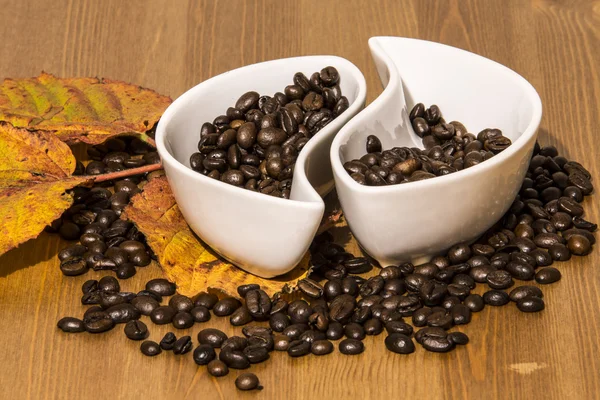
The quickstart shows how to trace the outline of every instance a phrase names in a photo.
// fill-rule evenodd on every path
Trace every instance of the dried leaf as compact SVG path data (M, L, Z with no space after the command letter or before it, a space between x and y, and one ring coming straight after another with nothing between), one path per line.
M68 146L51 134L44 132L33 132L20 128L16 128L5 122L0 122L0 222L0 254L1 254L38 235L46 226L61 215L72 204L72 196L64 192L84 182L87 178L71 176L75 166L75 159Z
M150 181L144 188L143 192L133 197L122 216L134 222L140 231L146 235L148 243L156 254L161 265L168 279L177 283L179 293L190 296L209 289L216 289L237 297L236 290L239 285L257 283L271 296L279 292L289 292L296 287L298 281L307 276L309 269L309 257L308 253L294 270L284 275L271 279L264 279L248 273L227 262L215 253L191 231L178 208L166 178L162 177Z
M26 79L5 79L0 86L0 120L7 121L15 126L52 132L65 142L83 142L91 144L98 144L113 136L123 134L138 134L143 138L147 137L143 134L151 129L171 102L169 97L160 95L152 90L118 81L94 78L77 78L61 79L43 72L39 77Z

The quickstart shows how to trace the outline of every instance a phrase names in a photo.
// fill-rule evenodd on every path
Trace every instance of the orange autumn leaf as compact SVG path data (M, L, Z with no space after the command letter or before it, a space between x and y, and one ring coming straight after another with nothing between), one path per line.
M309 257L308 253L294 270L284 275L271 279L264 279L248 273L236 267L216 254L190 230L178 207L165 177L151 180L144 188L143 192L134 196L122 215L123 219L128 219L135 223L138 229L145 234L148 243L155 253L168 279L177 284L179 293L190 296L209 289L218 289L231 296L237 296L238 285L256 283L271 296L278 292L290 293L296 286L298 281L306 277L309 271Z
M84 142L90 144L99 144L113 136L124 134L137 134L143 139L148 137L144 134L153 127L171 101L170 97L160 95L154 91L123 82L96 78L74 78L62 79L43 72L39 77L24 79L5 79L0 86L0 121L7 121L18 127L51 132L64 142Z
M44 227L60 216L72 203L72 196L65 191L87 181L82 177L71 177L76 161L69 147L50 133L29 131L21 128L16 128L5 122L0 122L0 222L0 255L32 238L37 237Z

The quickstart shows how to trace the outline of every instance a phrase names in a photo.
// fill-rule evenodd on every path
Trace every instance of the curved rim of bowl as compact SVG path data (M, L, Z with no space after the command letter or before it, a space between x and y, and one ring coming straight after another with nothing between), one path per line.
M208 79L187 90L169 105L163 114L157 126L155 138L157 149L162 161L187 176L201 183L222 189L229 194L264 200L269 203L281 205L285 204L298 207L315 208L323 207L324 203L322 198L309 183L310 188L315 193L311 193L312 201L287 199L275 197L233 186L201 174L187 167L173 156L167 149L165 144L166 138L166 127L171 119L187 101L198 94L208 82L229 78L234 74L259 66L309 59L336 60L337 63L345 65L351 73L352 79L357 83L358 89L356 98L344 113L348 112L356 116L366 99L366 81L360 69L347 59L332 55L313 55L276 59L248 65L225 72ZM334 129L335 118L313 137ZM303 169L307 155L301 159ZM308 180L303 170L302 179ZM306 144L311 144L312 137ZM301 151L299 158L305 152ZM348 79L345 75L342 79Z
M348 122L335 137L331 147L330 154L332 166L335 175L354 191L366 193L400 193L420 188L425 188L442 183L450 183L472 176L481 174L496 167L518 151L535 135L540 124L542 115L542 104L539 95L533 86L523 77L509 68L497 62L469 51L435 42L410 38L388 36L370 37L368 44L372 51L378 55L385 63L390 75L388 84L380 95L358 115ZM402 185L370 186L360 184L350 177L343 167L340 155L340 148L359 125L370 117L373 112L377 111L381 104L387 102L392 96L393 88L401 83L401 76L396 66L378 41L382 39L391 39L399 41L409 41L418 42L428 46L449 48L457 52L461 52L467 56L488 62L492 68L495 68L497 73L503 73L518 82L532 104L533 108L532 118L524 131L507 149L487 160L470 168L460 170L454 173L433 178L409 183Z

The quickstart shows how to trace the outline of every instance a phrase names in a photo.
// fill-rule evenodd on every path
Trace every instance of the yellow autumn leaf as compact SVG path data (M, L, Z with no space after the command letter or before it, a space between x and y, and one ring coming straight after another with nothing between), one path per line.
M0 122L0 222L0 255L37 235L50 223L61 215L72 203L72 196L65 191L87 181L85 177L71 177L76 161L69 147L53 135L45 132L34 132L20 128L16 128L5 122Z
M146 139L145 133L153 127L171 101L170 97L160 95L152 90L123 82L96 78L74 78L62 79L43 72L39 77L24 79L5 79L0 86L0 121L7 121L15 126L51 132L65 142L84 142L90 144L99 144L113 136L124 134L137 134Z

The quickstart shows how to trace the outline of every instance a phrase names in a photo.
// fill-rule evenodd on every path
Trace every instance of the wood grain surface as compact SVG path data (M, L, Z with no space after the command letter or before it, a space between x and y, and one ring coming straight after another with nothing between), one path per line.
M407 36L437 41L470 50L509 66L529 80L541 95L544 108L540 142L555 145L569 157L581 162L599 179L600 43L600 1L500 0L399 1L395 0L334 1L282 0L215 1L155 0L0 0L0 77L30 77L43 70L62 76L104 76L150 87L175 98L194 84L232 68L275 58L314 54L335 54L353 61L367 77L369 103L382 91L367 45L368 37L379 35ZM419 347L414 355L402 356L384 351L383 336L366 338L366 353L353 357L338 355L294 359L275 353L268 362L252 367L265 387L262 392L240 393L233 387L238 370L221 379L212 378L188 356L164 354L154 358L142 357L137 344L126 339L121 326L105 335L68 335L57 330L56 323L64 315L81 316L84 309L79 302L81 283L99 273L68 279L60 273L55 253L66 244L54 236L45 234L0 257L0 399L196 398L201 399L261 398L270 399L323 398L461 398L587 399L600 397L600 254L597 247L591 256L560 264L563 280L545 289L547 310L533 315L519 313L514 306L484 309L462 330L471 336L471 344L448 354L430 354ZM159 267L153 264L122 284L125 290L139 291L146 280L162 275ZM600 222L598 194L585 201L587 217ZM234 334L226 319L214 318L209 324ZM168 328L150 325L152 339L159 340ZM339 238L348 237L345 228L335 230ZM195 336L201 326L188 330Z

